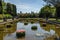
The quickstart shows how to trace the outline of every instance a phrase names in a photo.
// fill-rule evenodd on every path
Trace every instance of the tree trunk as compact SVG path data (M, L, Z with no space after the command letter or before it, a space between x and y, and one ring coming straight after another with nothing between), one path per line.
M60 19L60 7L56 7L56 13L55 17L56 15L56 19L57 21L59 17Z

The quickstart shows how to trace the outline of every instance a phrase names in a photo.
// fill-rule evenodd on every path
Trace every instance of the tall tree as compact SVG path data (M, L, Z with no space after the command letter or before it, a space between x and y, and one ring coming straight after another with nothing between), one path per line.
M42 0L49 3L50 4L54 5L56 8L56 21L59 17L60 19L60 0Z
M7 12L8 14L12 14L11 9L11 4L9 3L7 3Z
M49 13L47 14L51 13L51 7L47 5L46 5L40 9L42 10L40 11L39 12L40 16L42 17L46 17L46 13Z
M3 10L2 5L2 0L0 0L0 13L1 15L3 11L2 8Z
M42 7L40 12L39 13L39 17L47 18L46 19L47 21L50 16L51 18L54 12L55 14L55 8L48 5L44 5L46 6Z
M13 17L17 15L16 12L16 5L8 3L7 4L7 13L12 15Z
M16 5L12 4L11 5L12 15L15 16L17 15L16 12L17 14L16 9Z

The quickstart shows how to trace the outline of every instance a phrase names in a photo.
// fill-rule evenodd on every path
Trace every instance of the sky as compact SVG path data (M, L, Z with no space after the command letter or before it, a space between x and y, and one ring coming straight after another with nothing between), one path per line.
M18 14L21 10L23 13L28 12L34 11L35 12L39 12L39 11L45 4L46 3L42 0L5 0L3 1L8 2L12 4L15 4L17 8L17 12Z

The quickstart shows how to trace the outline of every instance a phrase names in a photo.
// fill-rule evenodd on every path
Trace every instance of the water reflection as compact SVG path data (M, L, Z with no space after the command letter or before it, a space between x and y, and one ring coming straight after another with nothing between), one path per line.
M26 36L23 38L17 39L16 36L16 32L13 33L13 32L10 34L5 36L4 39L5 40L44 40L45 37L37 37L36 34L39 33L43 33L41 34L47 33L51 33L47 31L42 28L41 28L39 23L33 23L35 24L27 23L29 24L25 26L24 23L22 23L18 22L17 25L17 30L24 29L26 32ZM38 29L35 31L31 30L32 25L33 26L37 26ZM12 28L11 30L13 31Z
M13 34L16 30L17 25L16 27L17 24L15 23L13 23L8 25L11 25L11 28L7 28L7 26L6 28L7 24L1 25L0 26L0 40L5 40L5 38L7 35L10 36L12 32Z
M0 31L0 40L3 40L3 32Z
M33 23L35 24L28 23L28 25L24 25L24 22L19 22L17 23L11 23L13 24L9 23L4 25L2 25L0 27L2 29L4 30L0 31L0 40L49 40L48 39L52 40L50 39L54 40L54 38L55 36L53 35L57 34L59 38L60 34L60 31L59 33L60 29L60 28L56 28L56 25L51 24L47 24L45 28L44 26L43 28L42 23ZM21 29L24 29L26 32L26 36L22 38L17 39L16 36L16 31ZM35 31L34 31L30 28L33 26L37 26L38 29ZM42 36L38 37L35 35L39 33L44 34L47 36L43 36L41 37ZM11 28L7 28L6 25L8 25L8 24L12 26ZM45 38L46 38L47 39L45 39Z
M54 34L54 36L47 38L45 40L55 40L55 38L59 38L60 37L60 32L59 31L60 31L60 28L57 28L57 26L53 24L47 24L47 26L45 27L42 26L42 23L40 23L42 28L47 31L49 31L51 34ZM52 32L54 32L52 33ZM54 33L55 33L55 34Z

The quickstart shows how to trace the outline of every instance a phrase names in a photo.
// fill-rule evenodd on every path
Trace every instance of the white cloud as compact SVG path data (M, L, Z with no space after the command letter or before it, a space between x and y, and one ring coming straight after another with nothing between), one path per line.
M43 3L40 4L39 0L35 3L31 4L32 3L26 3L19 1L15 1L14 3L14 0L6 0L4 1L9 2L15 4L17 6L17 10L18 14L20 11L25 12L29 12L34 11L35 12L39 12L39 11L42 6L41 4ZM39 2L39 3L38 4L38 2Z
M39 10L39 8L34 8L36 7L25 4L19 4L21 5L17 5L17 9L19 13L19 11L28 12L32 12L30 11L38 12Z
M9 0L4 0L5 2L9 2Z
M40 9L43 6L44 3L42 2L42 0L30 0L28 1L26 0L25 3L24 0L23 1L22 0L4 0L5 2L9 2L16 5L17 6L17 12L23 11L22 12L31 12L31 11L34 11L34 12L39 12ZM33 2L32 1L33 1ZM32 3L31 2L32 2Z
M24 4L20 5L17 5L17 8L22 9L31 9L31 7L27 5L22 5Z

